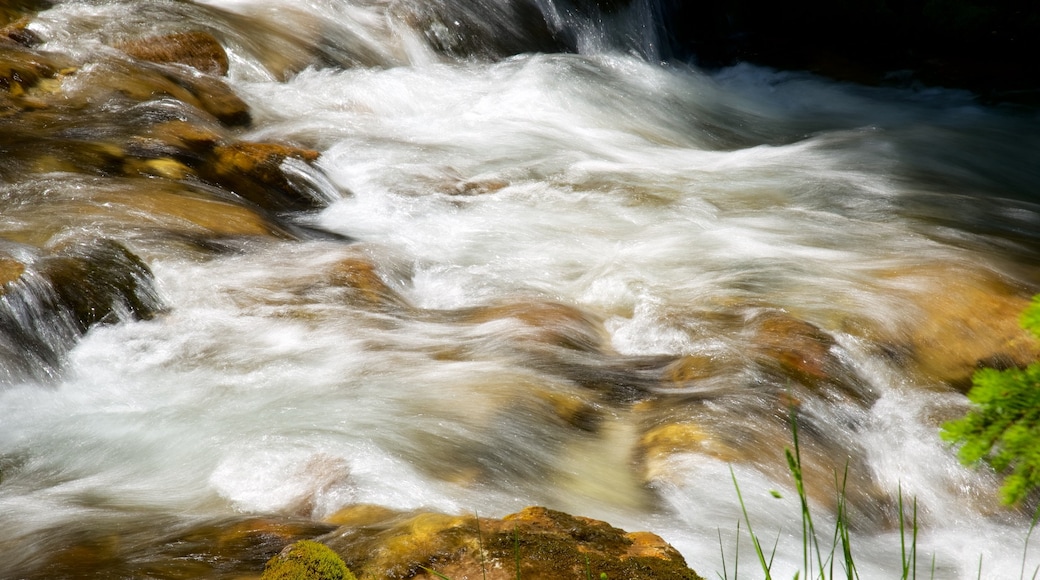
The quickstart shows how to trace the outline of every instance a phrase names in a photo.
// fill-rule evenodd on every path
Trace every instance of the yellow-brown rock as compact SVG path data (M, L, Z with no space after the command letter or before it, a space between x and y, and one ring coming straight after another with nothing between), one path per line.
M480 324L498 320L512 319L520 323L525 327L524 338L549 345L580 351L600 351L608 342L608 336L600 320L592 314L575 307L554 302L532 300L504 303L462 311L458 314L463 322Z
M31 570L13 577L29 580L51 580L57 578L235 578L241 580L259 577L266 561L294 542L313 539L333 530L335 526L298 519L270 517L252 517L192 524L185 528L184 523L161 519L122 523L117 531L97 529L71 533L68 529L50 530L48 535L53 538L46 553L41 553Z
M364 305L367 309L406 308L408 303L380 277L373 263L361 258L350 257L336 262L325 272L325 281L331 286L351 290L350 302L354 304Z
M65 57L45 54L12 44L1 43L0 48L0 90L5 92L12 97L22 97L28 89L34 86L43 79L54 77L67 63Z
M208 239L245 236L289 238L285 231L255 210L181 183L155 178L96 178L72 179L65 177L66 190L56 190L48 196L47 204L22 203L16 198L0 206L7 219L0 228L0 236L32 246L43 247L69 232L86 228L98 234L119 237L131 236L144 240L183 239ZM42 194L28 190L23 197L28 200Z
M360 580L391 578L438 578L439 573L451 578L487 578L491 580L511 580L518 577L535 580L553 580L561 578L599 577L602 572L610 578L641 580L699 579L676 550L655 535L647 532L627 533L604 522L570 515L540 507L532 507L500 519L426 513L392 517L384 522L355 527L345 526L322 539L340 555Z
M19 19L13 20L5 24L2 10L0 10L0 43L9 42L28 47L36 45L40 42L40 38L32 31L27 28L31 20L27 17L23 17Z
M238 142L215 146L208 162L199 168L200 176L225 188L269 211L283 211L313 209L318 205L316 201L295 190L289 182L281 168L283 161L292 158L307 162L314 162L319 156L318 151L270 143Z
M18 261L12 258L0 255L0 294L4 293L7 284L16 280L20 277L25 270L25 265Z
M919 266L910 270L889 273L888 280L913 290L904 292L915 313L910 324L898 336L886 337L882 334L880 340L888 340L894 351L907 357L928 379L942 381L961 389L969 388L972 374L982 366L1025 366L1040 359L1040 343L1019 326L1019 317L1028 304L1035 289L1026 288L1005 280L988 270L941 264L932 266Z
M0 27L6 26L10 24L24 19L33 13L37 12L50 6L50 2L46 0L4 0L0 5Z
M191 67L203 73L221 76L228 74L229 61L223 45L211 34L203 31L188 31L131 40L119 44L117 48L137 59L160 64L179 64Z
M222 123L230 127L245 126L251 124L251 116L248 105L220 78L202 74L171 72L170 76L178 84L186 88L198 103L199 108L212 115Z

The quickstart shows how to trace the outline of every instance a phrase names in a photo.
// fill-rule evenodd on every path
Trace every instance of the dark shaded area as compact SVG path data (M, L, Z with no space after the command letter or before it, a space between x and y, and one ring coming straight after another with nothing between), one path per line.
M668 56L711 68L744 61L787 69L808 70L839 79L872 84L904 84L916 81L931 85L970 89L988 100L1040 103L1040 64L1035 56L1040 53L1040 2L1019 0L849 0L839 1L809 0L775 3L761 3L744 1L687 3L681 0L662 0L663 32Z

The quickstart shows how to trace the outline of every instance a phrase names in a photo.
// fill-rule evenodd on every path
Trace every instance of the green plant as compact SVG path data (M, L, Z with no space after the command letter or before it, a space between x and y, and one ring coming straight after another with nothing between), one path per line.
M813 519L804 478L796 414L792 411L790 417L793 447L784 451L800 503L803 557L803 569L795 573L794 580L802 577L826 580L843 577L847 580L860 580L853 553L850 521L847 504L846 483L848 479L848 464L839 478L835 473L836 500L834 529L829 552L823 552ZM916 499L910 508L911 516L908 522L904 509L902 489L900 485L898 499L901 558L901 580L916 579L918 528ZM775 543L768 560L754 531L735 476L731 468L731 474L744 519L765 579L770 580L772 576L771 568L777 547ZM729 580L723 549L723 571L719 576L724 580ZM737 552L734 563L734 580L739 578L737 571ZM935 558L933 554L931 565L933 579L935 570ZM737 534L739 538L741 521L737 521ZM769 493L774 497L782 497L774 490ZM719 538L722 548L722 536L720 531Z
M791 412L791 424L793 449L786 449L785 454L800 502L803 552L803 570L796 573L795 580L801 577L803 571L807 578L814 574L820 580L834 578L835 554L839 546L841 547L841 563L847 580L859 579L852 552L852 548L845 490L845 482L847 478L847 468L841 481L836 481L837 498L836 522L830 551L824 556L813 520L804 479L796 416ZM731 468L731 474L744 520L765 580L772 580L772 567L779 540L779 535L768 558L753 528L735 475ZM725 580L729 579L725 564L725 554L723 550L723 572L720 576ZM736 560L734 566L734 579L739 578ZM781 497L777 491L771 491L772 497ZM916 544L916 520L915 516L914 539ZM904 580L908 569L904 563ZM738 537L740 530L740 520L737 524ZM720 531L720 549L722 544Z
M309 540L303 540L291 544L267 562L260 580L356 580L354 574L349 570L344 562L333 550L321 543Z
M1040 487L1040 360L1025 367L1004 369L982 368L974 374L971 388L967 395L973 406L964 417L944 423L940 434L945 441L959 446L958 455L961 461L968 466L986 462L1005 477L1000 495L1003 502L1010 505L1020 504L1034 490ZM1036 337L1040 337L1040 294L1020 316L1020 325Z

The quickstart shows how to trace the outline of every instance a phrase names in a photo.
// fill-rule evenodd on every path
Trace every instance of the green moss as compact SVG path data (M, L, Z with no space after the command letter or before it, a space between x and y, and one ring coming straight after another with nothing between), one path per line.
M267 562L260 580L356 580L354 575L339 556L327 546L318 542L307 540L303 540L292 544Z

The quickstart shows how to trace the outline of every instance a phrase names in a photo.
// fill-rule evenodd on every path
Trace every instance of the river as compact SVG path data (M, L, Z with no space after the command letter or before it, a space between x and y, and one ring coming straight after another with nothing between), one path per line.
M774 573L787 579L803 565L799 503L783 459L796 413L806 462L817 462L813 510L829 542L835 474L848 466L853 545L861 578L896 578L902 570L897 503L916 504L918 574L947 579L1016 577L1040 564L1040 545L1024 556L1029 515L997 505L995 475L963 467L937 434L940 423L967 409L962 385L921 350L948 351L943 316L960 325L980 296L999 293L1023 300L1040 286L1040 119L1034 109L981 103L966 91L920 86L869 87L743 64L712 71L662 59L655 3L637 0L608 13L558 2L243 0L206 3L143 1L58 2L29 25L53 52L84 56L107 39L189 28L213 31L230 54L229 84L253 113L242 139L293 144L321 152L315 170L291 164L324 206L284 217L305 234L293 239L237 239L207 259L174 243L151 244L129 222L121 238L147 260L164 311L150 319L94 326L47 372L10 373L0 388L0 578L30 574L41 553L90 530L112 530L145 544L171 530L238 514L287 514L319 519L355 503L499 516L536 504L661 534L706 578L732 566L739 534L741 577L759 577L733 479L765 544L778 543ZM79 183L45 174L19 191Z

